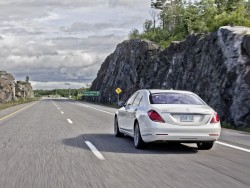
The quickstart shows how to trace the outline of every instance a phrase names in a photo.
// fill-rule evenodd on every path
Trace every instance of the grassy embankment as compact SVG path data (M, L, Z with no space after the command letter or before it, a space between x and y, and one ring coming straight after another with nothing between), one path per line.
M232 129L233 130L242 131L250 133L250 126L246 127L235 127L231 125L228 123L223 122L221 123L222 127L223 128Z
M41 98L35 97L37 98L25 99L19 99L15 101L12 101L4 103L0 103L0 110L1 110L12 107L13 106L14 106L27 103L35 101L37 101Z

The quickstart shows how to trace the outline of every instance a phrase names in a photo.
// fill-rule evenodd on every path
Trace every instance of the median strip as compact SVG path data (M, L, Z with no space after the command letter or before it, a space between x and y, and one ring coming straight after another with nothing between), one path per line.
M245 148L240 147L225 143L224 142L216 141L216 143L221 145L233 148L239 150L244 151L250 153L250 150Z
M105 159L103 156L91 142L87 141L84 142L87 144L87 145L98 159L102 160L106 160Z

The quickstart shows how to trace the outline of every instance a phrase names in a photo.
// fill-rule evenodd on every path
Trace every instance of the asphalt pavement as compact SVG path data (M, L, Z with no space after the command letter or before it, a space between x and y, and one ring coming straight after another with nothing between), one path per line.
M181 187L209 187L213 188L218 187L235 188L250 187L250 135L246 133L228 130L223 130L221 138L210 151L198 151L195 144L169 144L165 143L151 144L144 150L136 150L133 145L133 139L129 137L117 138L113 136L113 122L116 109L99 105L63 99L49 99L14 107L0 111L0 188L20 188L71 187L81 188L96 187L112 187L117 188L121 187L132 188L140 187L144 188Z

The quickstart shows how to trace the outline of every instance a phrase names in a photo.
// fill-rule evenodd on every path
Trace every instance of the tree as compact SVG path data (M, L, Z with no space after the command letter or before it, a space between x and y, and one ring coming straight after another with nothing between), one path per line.
M155 9L159 9L162 10L166 1L167 0L151 0L151 7Z
M29 82L29 76L26 76L26 82Z
M243 2L244 4L244 0L227 0L227 4L226 11L229 13L234 11L241 5L242 5Z
M140 35L139 30L134 28L134 30L133 28L131 32L130 30L129 37L131 39L140 38L139 35Z
M153 21L148 19L144 22L144 32L148 32L152 31L153 27Z
M227 5L227 1L229 0L215 0L215 4L217 8L218 14L221 14L224 10L225 12Z
M153 8L152 10L151 8L150 13L153 23L153 30L155 33L156 25L157 13Z
M249 19L250 17L250 0L249 0L245 2L245 5L246 15Z
M137 38L146 39L150 40L159 44L163 47L165 47L175 40L182 40L188 35L192 33L203 33L212 32L216 30L220 27L226 25L233 25L250 26L250 0L182 0L151 0L151 4L152 10L155 10L155 11L150 13L151 15L151 19L145 21L143 25L144 30L141 34L137 29L133 29L130 33L130 38ZM157 15L159 19L160 25L156 26L156 19ZM156 9L159 9L156 13Z

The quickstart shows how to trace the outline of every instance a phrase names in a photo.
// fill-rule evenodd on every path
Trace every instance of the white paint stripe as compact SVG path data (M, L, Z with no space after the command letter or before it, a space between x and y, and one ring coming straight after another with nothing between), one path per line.
M221 145L229 147L243 151L250 153L250 150L245 148L240 147L225 143L224 142L216 141L216 143Z
M116 113L112 113L107 111L102 110L89 106L83 104L79 103L80 104L82 105L80 106L82 106L93 109L99 111L109 114L114 115Z
M66 120L71 124L73 124L73 122L69 119Z
M60 110L59 106L58 109L59 110Z
M57 107L59 106L51 99L52 103Z
M87 141L85 141L85 142L94 154L97 158L101 160L105 160L105 158L103 156L91 142Z
M0 117L0 121L13 115L17 113L30 107L38 103L39 102L41 101L38 101L32 104L22 108L10 114L3 117Z
M62 114L65 114L63 113L65 112L61 111Z

